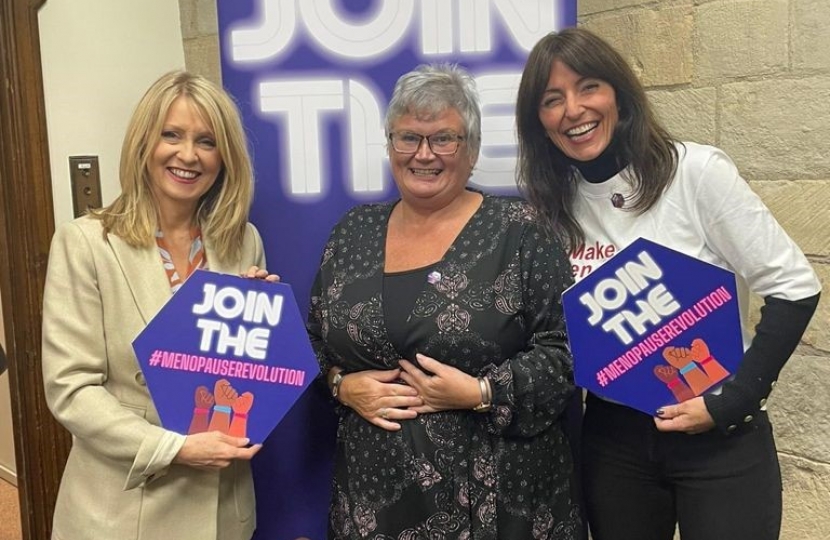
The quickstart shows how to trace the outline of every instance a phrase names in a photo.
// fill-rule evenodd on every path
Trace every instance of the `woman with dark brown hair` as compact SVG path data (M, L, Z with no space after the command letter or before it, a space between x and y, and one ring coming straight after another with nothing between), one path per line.
M548 228L567 241L576 280L606 261L585 260L582 246L600 243L613 255L641 236L735 273L744 323L744 357L736 374L718 389L678 404L663 406L651 416L588 393L583 430L583 472L588 516L593 540L671 540L678 522L683 540L770 540L778 538L781 519L781 482L773 435L764 405L780 371L798 343L818 303L820 285L806 258L744 181L730 158L717 148L676 140L656 121L640 81L622 56L601 38L584 29L569 29L547 35L535 45L524 69L517 102L519 149L518 182ZM754 337L745 326L749 291L765 299Z

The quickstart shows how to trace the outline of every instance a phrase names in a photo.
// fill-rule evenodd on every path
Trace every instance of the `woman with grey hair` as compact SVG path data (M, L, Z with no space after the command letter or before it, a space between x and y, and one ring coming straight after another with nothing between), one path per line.
M402 76L397 82L386 116L389 158L400 199L392 203L362 205L351 210L331 232L312 293L308 330L340 415L329 529L329 538L436 539L502 538L577 539L580 528L579 513L570 494L572 469L568 444L562 430L562 413L574 390L560 297L572 280L563 246L541 231L528 204L516 198L493 197L466 187L480 150L480 112L474 80L455 65L426 65Z

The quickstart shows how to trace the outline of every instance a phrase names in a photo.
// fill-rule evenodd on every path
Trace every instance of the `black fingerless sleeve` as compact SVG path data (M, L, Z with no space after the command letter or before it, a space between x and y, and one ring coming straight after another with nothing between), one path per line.
M719 430L728 433L745 423L751 422L764 404L776 381L781 370L797 346L815 311L820 297L820 293L802 300L790 301L772 297L765 297L765 304L761 309L761 318L755 329L755 335L749 347L745 352L740 366L734 378L723 385L721 394L705 394L704 401Z

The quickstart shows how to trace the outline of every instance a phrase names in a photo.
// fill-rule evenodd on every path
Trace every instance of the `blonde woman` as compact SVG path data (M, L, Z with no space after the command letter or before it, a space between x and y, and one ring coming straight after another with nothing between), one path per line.
M53 539L249 539L255 527L253 483L248 463L260 446L248 446L248 440L211 432L185 436L163 429L130 343L191 273L197 268L275 280L264 271L265 260L259 233L247 222L253 187L252 171L238 109L226 93L205 79L183 72L172 72L154 82L135 109L123 143L120 168L121 194L108 206L59 227L52 242L44 299L43 344L43 374L48 405L59 422L73 434L73 444L59 490L53 526Z

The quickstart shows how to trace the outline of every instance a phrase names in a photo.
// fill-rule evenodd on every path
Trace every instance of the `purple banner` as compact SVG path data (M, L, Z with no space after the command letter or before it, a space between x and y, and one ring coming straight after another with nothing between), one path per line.
M270 269L292 284L303 312L328 232L347 209L358 203L387 200L398 196L388 168L383 122L386 105L397 77L423 63L451 62L463 65L476 78L482 101L482 151L470 185L491 192L515 193L514 174L516 148L513 112L519 79L528 52L544 34L576 23L576 0L219 0L218 11L224 87L238 100L251 141L257 180L253 219L263 236ZM257 539L290 540L303 536L316 540L325 538L335 421L325 392L313 387L301 399L276 430L254 462L258 510Z

